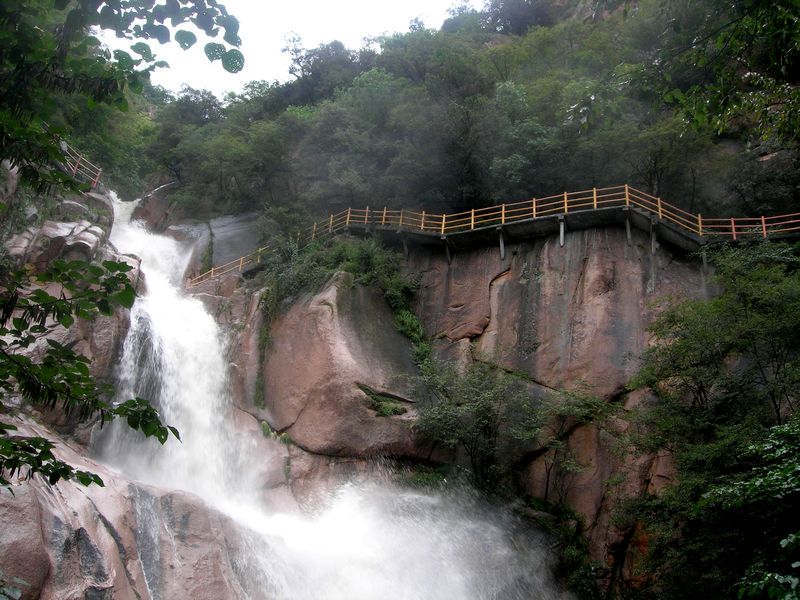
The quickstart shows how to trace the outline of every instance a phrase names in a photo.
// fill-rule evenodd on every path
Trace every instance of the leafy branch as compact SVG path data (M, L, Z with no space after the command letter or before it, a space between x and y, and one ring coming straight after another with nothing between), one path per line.
M116 307L131 308L135 299L135 290L129 278L132 267L124 262L105 261L101 266L78 261L56 261L45 271L37 276L23 270L0 272L3 291L0 295L0 411L8 413L7 399L19 398L35 406L50 409L61 406L67 415L77 409L82 420L98 413L101 426L117 418L123 418L130 427L165 444L170 434L179 439L177 430L161 423L158 413L146 400L136 398L117 404L112 404L113 387L96 382L89 370L90 359L52 338L57 329L71 327L77 319L92 320L101 315L111 315ZM52 484L61 479L75 479L85 485L103 483L97 475L74 468L53 454L54 445L44 438L13 436L16 426L0 420L0 485L7 487L13 477L29 478L39 472ZM51 295L46 289L59 287L58 296Z

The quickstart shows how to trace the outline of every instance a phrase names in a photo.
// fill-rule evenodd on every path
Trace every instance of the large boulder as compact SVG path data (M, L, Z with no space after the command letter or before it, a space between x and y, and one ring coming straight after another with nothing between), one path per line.
M55 259L91 261L96 258L107 238L107 230L86 220L75 222L45 221L40 228L31 227L19 234L12 237L7 244L10 256L19 264L31 264L38 270L43 270Z
M428 449L420 447L411 427L416 414L411 388L416 369L410 357L410 342L395 329L393 314L381 295L370 288L354 285L352 275L340 272L319 293L301 299L271 324L263 369L264 415L275 430L289 435L294 442L308 451L327 455L360 457L378 455L424 456ZM372 407L374 398L406 409L404 415L380 416Z
M131 218L134 220L140 220L144 222L151 231L162 231L168 226L172 203L169 197L169 193L171 190L172 185L165 185L158 188L149 194L144 196L134 210Z
M240 529L227 517L211 509L198 499L183 492L165 491L129 481L119 474L83 457L48 431L26 422L20 428L20 434L46 436L56 442L58 454L70 463L99 474L106 486L84 487L67 480L51 486L37 478L15 485L14 494L3 491L0 495L0 517L5 525L0 532L0 570L5 580L21 591L21 598L47 600L171 598L235 598L260 597L256 589L246 591L239 579L240 564L248 558Z

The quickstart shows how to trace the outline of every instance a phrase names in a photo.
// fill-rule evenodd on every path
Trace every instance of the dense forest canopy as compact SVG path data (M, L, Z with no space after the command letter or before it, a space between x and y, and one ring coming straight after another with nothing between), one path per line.
M187 213L199 215L235 210L262 210L277 220L301 219L350 206L380 206L456 210L571 190L629 182L687 209L710 216L735 212L755 215L789 210L796 196L796 8L792 2L655 1L621 2L490 0L481 11L457 5L438 31L413 21L407 32L380 37L355 50L335 40L309 49L293 38L285 50L292 59L289 82L254 81L223 98L190 87L175 93L150 86L143 74L113 101L129 105L127 113L101 103L87 107L84 93L61 93L49 119L106 170L108 182L125 196L137 196L156 182L174 178L182 183L177 196Z
M276 222L286 233L328 212L359 206L455 211L589 187L629 183L702 215L796 213L800 178L798 167L800 4L793 0L487 0L480 10L457 4L439 30L414 20L405 32L382 36L354 50L335 40L308 49L296 38L285 48L292 60L288 82L253 81L223 98L188 86L177 93L150 85L148 73L159 66L148 43L173 40L192 47L197 37L180 28L187 22L226 43L207 42L204 54L230 71L241 69L237 21L214 0L98 2L89 0L13 0L0 4L0 157L18 168L30 189L81 186L50 166L64 158L54 133L62 135L104 169L104 183L131 199L165 181L178 181L171 194L179 215L201 218L238 211L258 211L273 232ZM669 452L677 462L679 481L666 493L632 502L618 520L646 530L650 547L639 589L608 588L622 598L798 598L800 535L797 513L800 432L794 410L800 384L798 357L800 274L797 247L767 245L753 249L725 249L710 258L716 268L719 296L711 301L680 303L663 312L651 328L655 346L645 354L631 389L650 388L659 401L641 416L641 433L629 445L643 452ZM84 280L99 286L96 312L109 313L112 301L129 307L133 294L113 263L111 277L74 265L49 276ZM478 372L437 374L438 390L463 409L463 389L482 390L468 379L485 383L490 409L497 409L494 389L511 389L516 382ZM284 291L343 265L338 255L329 264L308 255L299 262L285 261ZM6 304L0 326L24 346L30 328L55 316L34 303L26 321L10 320L17 305ZM106 51L90 34L95 25L132 37L132 53ZM118 413L164 439L169 432L142 403ZM494 476L493 451L476 451L472 470ZM578 397L568 418L596 419L595 405ZM454 447L465 442L458 420L445 413L445 430ZM11 386L23 376L6 360L3 381ZM406 304L401 304L423 350L426 341ZM4 281L6 292L23 287L21 274ZM72 386L86 382L84 366L77 366ZM63 305L56 316L72 322L74 309ZM3 207L5 224L16 206ZM50 448L28 448L34 458Z

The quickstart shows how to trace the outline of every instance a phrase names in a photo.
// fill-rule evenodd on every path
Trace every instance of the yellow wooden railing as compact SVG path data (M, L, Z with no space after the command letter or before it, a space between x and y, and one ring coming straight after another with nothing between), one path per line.
M800 213L767 217L707 218L683 210L657 197L627 185L596 188L470 210L458 213L440 214L391 209L350 208L315 223L297 235L297 243L301 246L316 240L321 240L341 232L363 227L380 227L402 231L444 236L578 212L625 207L649 214L705 241L712 239L724 239L739 240L784 235L800 231ZM268 245L227 264L215 267L189 281L187 285L192 286L212 278L236 271L241 272L261 262L263 257L276 250L276 245Z

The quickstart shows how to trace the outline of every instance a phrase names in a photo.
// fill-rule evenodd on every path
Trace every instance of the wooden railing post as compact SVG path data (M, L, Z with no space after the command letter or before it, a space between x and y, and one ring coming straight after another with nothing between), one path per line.
M735 242L737 240L736 227L734 217L730 219L732 234L732 238Z
M316 232L317 226L316 222L313 223L312 234L312 241L314 241L316 236Z
M629 188L628 184L625 184L624 189L625 195L625 199L626 207L630 207L630 201Z
M767 232L765 216L761 215L762 232L763 238L766 239L767 237Z
M697 218L698 229L698 233L702 238L703 234L702 217L702 216L699 212Z
M566 191L565 191L563 195L564 209L565 214L568 213L568 195Z
M474 230L475 222L475 208L471 209L470 229L473 230Z
M241 256L239 260L239 272L242 272L243 270L244 260L244 256Z
M663 218L662 206L662 202L660 197L658 197L657 200L657 206L658 216L660 220Z
M426 212L423 210L422 212L420 228L423 232L425 228L425 222Z
M387 208L385 206L382 213L381 224L381 225L385 225Z
M400 215L399 223L399 227L402 227L403 225L404 210L405 209L401 208Z
M102 169L98 169L97 173L91 185L92 189L94 189L98 184L101 177L102 171Z
M446 224L446 214L442 214L441 231L441 235L444 235L445 233L446 227L445 222Z
M595 186L593 189L593 207L596 211L597 207L597 189Z
M346 220L346 226L349 226L350 222L351 212L351 208L349 208L347 209Z
M365 212L364 224L368 224L369 220L369 206L367 206Z
M532 198L532 218L534 218L534 220L537 216L536 201L536 197Z
M329 233L332 233L333 223L333 216L331 213L329 216Z
M78 170L81 163L82 158L79 154L78 156L73 169L72 170L72 177L76 176Z

